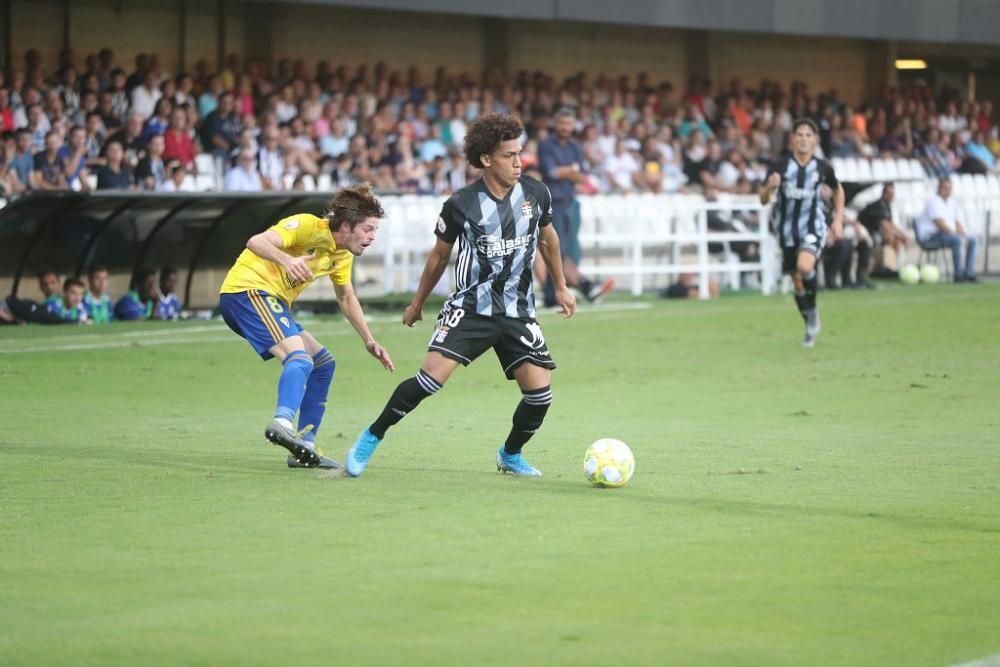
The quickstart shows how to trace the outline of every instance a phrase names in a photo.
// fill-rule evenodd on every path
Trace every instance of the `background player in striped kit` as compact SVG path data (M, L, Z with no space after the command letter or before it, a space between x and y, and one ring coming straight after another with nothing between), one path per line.
M492 347L507 378L516 380L523 396L514 412L512 428L496 456L497 470L530 477L542 475L520 454L523 446L541 426L551 401L550 374L555 367L535 315L532 265L537 247L555 284L555 301L569 318L576 310L576 299L567 287L563 271L558 236L552 226L551 194L545 184L521 174L522 124L511 114L486 114L471 125L465 137L465 157L471 165L484 171L481 178L456 192L443 206L435 231L438 238L426 264L414 299L404 312L403 323L410 327L421 319L424 302L447 267L454 242L459 242L455 273L457 287L441 311L421 370L398 386L379 417L358 438L344 462L348 475L360 476L388 430L426 398L440 390L459 364L467 365Z
M783 272L791 274L795 290L795 301L805 324L804 346L812 347L820 330L820 318L816 300L818 283L816 272L817 262L824 246L828 227L834 240L842 236L842 215L846 196L830 164L814 155L819 134L816 124L810 119L802 118L795 121L793 128L793 154L779 159L770 167L767 180L760 192L760 202L766 205L777 191L776 204L772 212L772 219L776 224L783 255ZM833 191L833 216L828 216L823 196L824 185Z

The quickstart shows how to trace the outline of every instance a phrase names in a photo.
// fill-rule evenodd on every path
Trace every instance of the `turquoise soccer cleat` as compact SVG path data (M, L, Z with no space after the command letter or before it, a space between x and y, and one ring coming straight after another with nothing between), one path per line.
M496 463L498 472L505 473L510 473L519 476L542 476L542 472L530 465L520 453L513 455L507 454L502 446L497 452Z
M357 440L348 453L345 461L347 474L353 477L360 476L366 468L371 457L382 440L376 437L366 428L360 435Z

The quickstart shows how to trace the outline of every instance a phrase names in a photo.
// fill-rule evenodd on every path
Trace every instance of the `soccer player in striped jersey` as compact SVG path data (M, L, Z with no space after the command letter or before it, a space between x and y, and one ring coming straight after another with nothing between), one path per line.
M555 299L567 318L574 314L577 301L565 283L558 237L552 225L551 195L544 184L522 174L521 149L522 124L512 115L494 113L483 116L469 126L464 143L465 158L472 166L484 170L481 178L454 193L444 204L435 229L437 241L428 258L415 296L403 314L403 323L411 327L421 320L424 303L447 267L455 242L459 244L455 270L456 291L447 299L439 315L424 362L417 374L399 384L379 417L359 437L345 459L346 472L353 477L361 474L388 430L426 398L440 390L459 365L467 365L492 347L507 378L518 383L522 396L514 412L512 428L496 455L497 471L525 476L542 475L522 457L522 447L541 426L551 401L550 375L555 366L536 318L532 268L536 250L540 253L556 286Z
M324 216L298 214L286 217L270 228L250 238L244 250L228 273L220 290L220 310L227 325L250 344L264 361L276 356L282 364L275 414L265 429L265 438L289 451L288 466L340 468L340 464L323 456L315 447L315 438L324 415L328 392L334 376L335 362L330 352L295 321L290 310L291 305L307 286L324 275L331 279L342 312L364 342L366 350L388 370L395 370L389 354L375 339L368 327L360 304L351 285L353 258L362 254L373 242L384 211L368 184L343 189L333 197ZM298 428L291 423L298 413Z
M833 240L842 236L842 215L846 196L830 164L814 155L819 134L816 124L810 119L802 118L795 121L793 128L793 154L779 159L770 167L766 181L760 192L760 203L767 204L776 193L776 203L772 212L772 218L776 224L783 256L783 272L791 274L795 291L795 301L805 324L804 347L813 347L820 330L820 320L817 302L817 263L826 241L828 227ZM833 216L828 216L823 194L826 187L833 192Z

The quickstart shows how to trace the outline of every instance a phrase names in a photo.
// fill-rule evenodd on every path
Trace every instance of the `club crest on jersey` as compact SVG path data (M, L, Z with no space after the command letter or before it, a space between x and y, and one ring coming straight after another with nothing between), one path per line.
M523 216L530 219L534 215L535 207L535 203L529 200L525 200L521 205L521 209Z
M284 316L280 318L280 321L286 328L290 326L290 324L288 318Z
M476 242L478 250L488 258L503 257L526 247L530 244L532 238L531 234L516 237L512 239L504 239L497 235L488 234L479 236Z

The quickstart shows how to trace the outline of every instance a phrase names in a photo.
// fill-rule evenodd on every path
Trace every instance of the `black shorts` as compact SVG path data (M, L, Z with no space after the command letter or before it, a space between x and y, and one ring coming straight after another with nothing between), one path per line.
M824 246L824 237L810 234L806 234L802 239L798 247L782 247L783 258L782 265L782 273L791 274L797 272L797 261L798 255L802 252L806 252L815 256L818 262Z
M446 306L439 315L428 349L435 351L466 366L487 350L493 348L507 378L513 379L513 371L525 361L544 368L553 369L557 366L549 353L540 325L534 320L513 318L504 316L488 317L466 312L459 308L450 308Z

